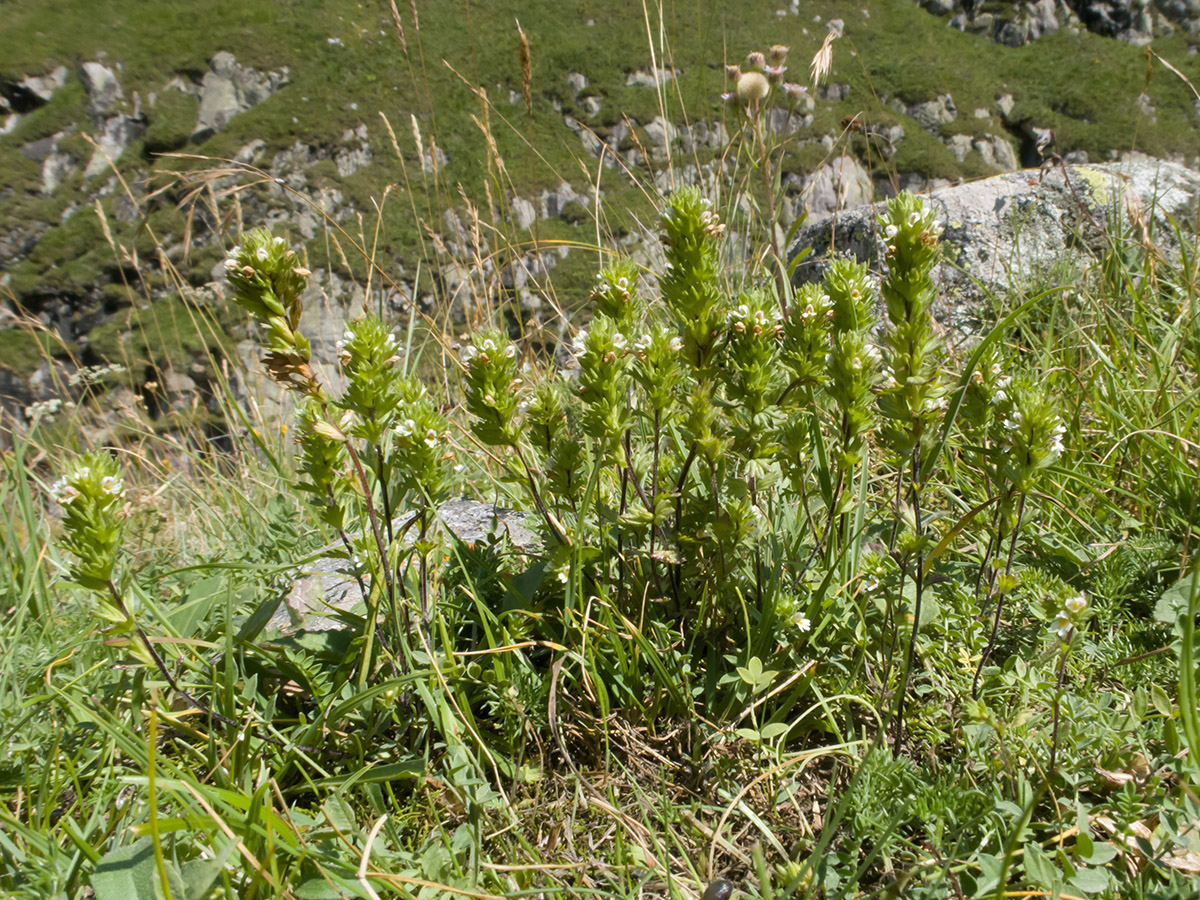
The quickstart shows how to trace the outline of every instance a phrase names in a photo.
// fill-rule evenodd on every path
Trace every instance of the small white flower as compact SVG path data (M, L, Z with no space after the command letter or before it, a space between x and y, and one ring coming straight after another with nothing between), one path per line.
M577 355L583 355L587 349L586 343L588 334L586 330L580 330L573 339L573 349Z
M240 245L235 245L230 251L230 256L235 257L240 256L242 252Z
M761 310L757 310L754 314L753 319L755 324L761 327L766 324L766 318L764 312Z
M401 421L396 427L396 433L402 437L408 437L412 435L416 427L416 422L410 418Z
M101 480L101 491L111 496L121 496L124 492L123 482L120 478L112 476L104 476Z
M273 245L277 247L282 247L285 243L285 239L279 236L273 237Z
M463 349L461 358L464 363L469 363L477 357L479 353L478 348L471 344L469 344Z
M224 266L227 271L231 271L237 268L239 264L237 260L232 258L229 258L224 261Z
M890 241L895 238L898 232L898 227L894 224L890 224L886 226L884 233L886 240Z
M811 622L803 612L798 611L791 616L791 624L802 632L809 632L811 629Z
M652 337L648 334L644 334L638 338L634 345L634 349L640 352L647 350L652 345Z
M627 341L626 337L621 332L617 332L613 334L612 342L614 347L619 350L625 348Z
M750 315L750 311L748 305L744 304L740 304L734 312L734 316L739 319L743 319Z
M508 358L514 358L516 353L515 346L510 344L505 347L504 355Z
M565 570L560 570L557 574L557 578L561 584L567 584L569 579L569 573Z
M482 342L480 346L480 352L491 352L497 349L495 344L489 337Z
M628 279L623 276L617 280L616 284L619 289L623 291L628 291Z
M1064 607L1067 612L1073 615L1077 615L1083 611L1087 605L1087 598L1083 594L1079 594L1067 599L1064 603Z
M880 585L880 579L875 575L874 574L866 576L868 577L863 581L863 590L869 593L878 589Z
M264 262L268 259L269 253L265 247L261 247L256 250L256 257L260 262Z
M1060 639L1065 639L1071 630L1072 626L1071 618L1067 611L1064 609L1058 611L1052 623L1052 627Z
M51 489L51 492L56 501L61 505L66 505L76 499L80 496L79 491L72 485L64 477L55 482Z
M669 346L672 351L677 351L681 349L683 345L683 340L679 337L672 337L670 341Z
M921 214L917 211L913 211L908 217L906 223L909 228L913 227L921 221Z
M439 436L436 430L431 428L427 432L424 439L426 445L431 448L435 448L439 442Z

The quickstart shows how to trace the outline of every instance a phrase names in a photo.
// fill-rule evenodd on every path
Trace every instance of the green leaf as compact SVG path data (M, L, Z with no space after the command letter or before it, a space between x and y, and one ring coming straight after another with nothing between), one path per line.
M1108 889L1110 882L1109 873L1104 868L1080 868L1068 882L1068 884L1086 893L1099 893Z
M191 860L183 864L181 875L187 891L184 896L187 900L204 900L224 869L226 861L235 849L237 845L235 840L227 840L212 858ZM183 900L176 893L175 900Z
M1190 574L1179 580L1162 594L1155 606L1154 615L1155 619L1161 622L1172 624L1182 615L1187 612L1192 586L1193 576Z
M1168 719L1173 717L1174 713L1172 702L1160 685L1156 684L1151 684L1151 700L1156 710L1163 716Z
M743 727L735 730L735 734L746 740L754 742L759 742L761 738L760 734L757 730Z
M1112 844L1105 842L1094 842L1092 848L1091 853L1086 857L1090 866L1101 866L1109 862L1118 855L1118 851Z
M155 859L152 838L144 837L132 844L109 851L96 865L91 881L96 900L157 900L162 894L162 887ZM172 861L164 861L172 896L181 900L186 896L186 888L178 870Z
M762 740L772 740L788 732L790 726L784 722L774 722L766 725L761 729L760 733Z
M1059 873L1050 860L1036 843L1026 843L1024 852L1025 870L1030 879L1045 888L1050 889L1058 879Z
M168 617L177 632L184 638L192 638L214 610L222 608L225 600L227 585L225 579L215 576L202 579L191 586L188 590L186 599L181 605L172 610Z

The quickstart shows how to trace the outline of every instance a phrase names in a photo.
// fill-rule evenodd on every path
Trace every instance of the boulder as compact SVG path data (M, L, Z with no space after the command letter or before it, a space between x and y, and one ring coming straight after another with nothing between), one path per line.
M200 106L193 139L201 140L225 127L229 120L238 114L264 101L288 82L288 71L286 67L277 72L261 73L252 68L240 66L232 54L223 51L216 54L210 61L210 71L204 74L199 90Z
M933 313L955 338L967 338L978 333L983 302L989 293L1002 294L1042 284L1059 267L1083 268L1109 249L1108 232L1115 220L1123 226L1133 218L1146 222L1158 240L1170 240L1175 224L1195 223L1200 203L1200 175L1180 165L1131 154L1122 161L1092 166L1075 165L1018 171L932 191L925 198L936 210L948 258L934 270L940 297ZM803 227L789 251L791 256L810 246L814 252L796 271L796 282L819 280L834 255L851 255L877 269L880 261L877 220L884 206L877 204L818 219Z
M29 112L49 102L55 91L65 83L68 71L65 66L60 65L46 75L30 76L18 81L0 77L0 110L16 112Z
M853 157L843 156L833 160L802 180L800 199L805 211L809 216L824 215L855 208L872 202L874 198L874 185L869 172Z
M88 98L88 110L95 117L107 117L115 112L123 98L122 88L114 72L100 63L92 61L82 63L79 74Z
M302 631L310 632L339 630L346 627L345 621L337 616L339 612L361 611L365 604L361 586L369 586L369 576L360 584L341 544L334 544L323 549L317 559L301 568L279 607L264 629L269 637L289 636ZM456 499L445 503L437 510L437 529L469 545L506 537L515 549L523 553L538 553L541 548L541 540L535 532L536 524L532 516L513 510L465 499ZM412 522L412 516L399 516L393 532L402 534ZM414 538L409 528L403 542L409 546Z
M651 65L649 72L638 70L629 74L626 80L626 86L635 86L656 88L678 76L678 70L671 68L659 68Z
M957 110L953 98L950 94L944 94L933 100L912 105L906 109L907 115L914 119L927 131L936 135L940 133L940 126L955 120L957 116Z
M129 116L118 114L106 119L103 124L103 130L95 136L97 146L85 170L85 177L91 177L109 170L131 142L145 130L145 121L139 116Z

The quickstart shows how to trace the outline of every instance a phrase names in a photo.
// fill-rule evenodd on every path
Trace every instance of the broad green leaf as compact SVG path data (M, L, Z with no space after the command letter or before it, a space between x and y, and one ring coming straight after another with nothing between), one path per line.
M1099 893L1108 889L1110 882L1109 873L1103 868L1079 868L1073 877L1068 880L1068 884L1086 893Z
M1192 588L1193 575L1190 574L1179 580L1165 591L1155 605L1154 615L1156 620L1170 624L1175 623L1178 617L1187 611Z
M120 847L107 853L97 864L92 876L92 886L97 900L157 900L162 894L162 887L155 859L153 844L151 837L144 837L132 844ZM173 862L166 860L165 865L172 896L181 900L186 897L186 889L183 881Z
M1173 717L1174 713L1172 702L1160 685L1156 684L1151 684L1151 700L1156 710L1163 716L1168 719Z
M774 722L766 725L761 729L760 733L763 740L771 740L784 734L789 730L789 725L784 722Z

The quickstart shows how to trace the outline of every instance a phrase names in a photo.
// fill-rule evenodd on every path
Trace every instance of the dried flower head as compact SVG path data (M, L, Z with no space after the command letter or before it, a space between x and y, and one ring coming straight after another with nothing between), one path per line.
M746 72L738 79L736 92L739 100L744 106L757 105L767 98L770 90L770 83L765 75L760 72Z

